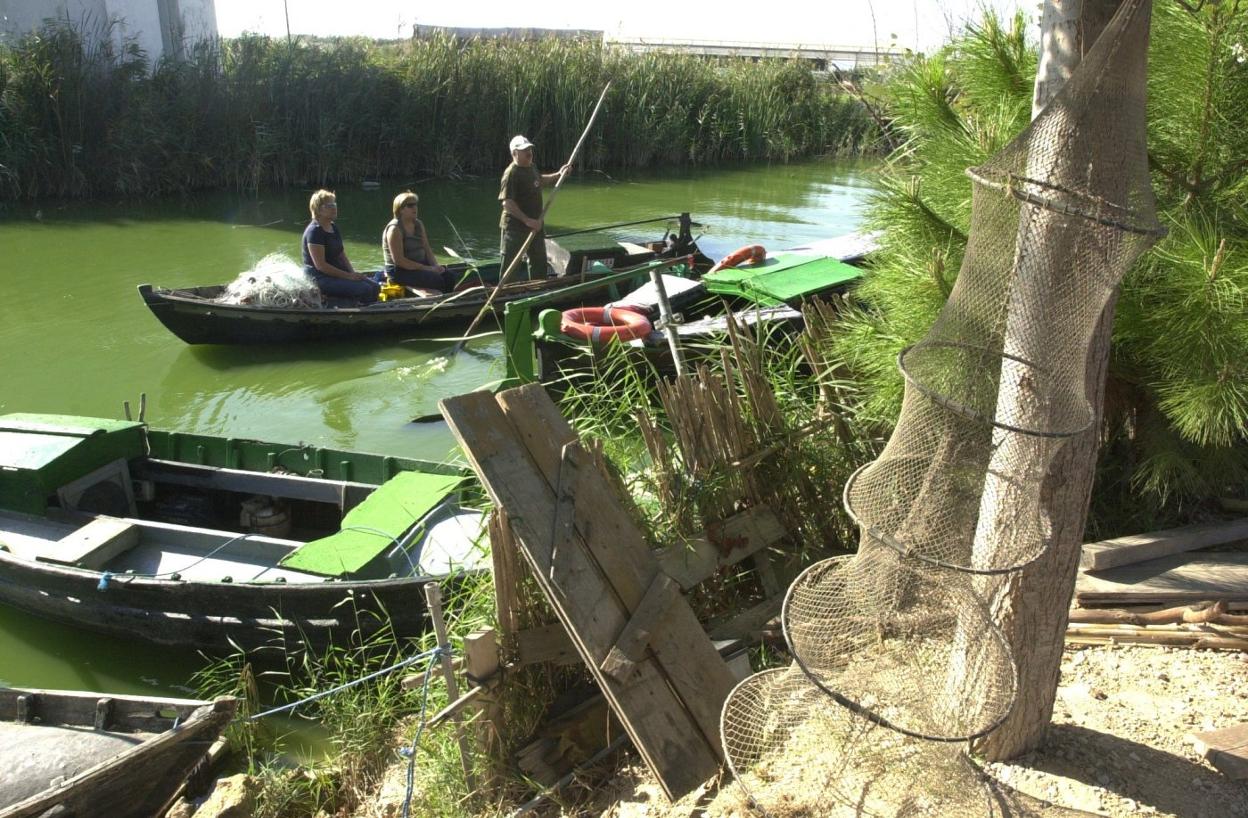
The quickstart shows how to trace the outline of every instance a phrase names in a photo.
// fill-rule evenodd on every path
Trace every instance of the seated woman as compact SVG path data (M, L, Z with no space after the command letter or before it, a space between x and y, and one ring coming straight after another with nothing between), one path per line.
M365 304L377 301L380 285L367 275L356 272L346 254L343 239L335 224L337 209L336 195L332 192L323 189L315 192L310 199L309 208L312 219L302 235L302 253L305 272L312 277L323 295L351 299Z
M418 196L414 193L406 191L396 196L392 205L393 219L383 228L382 247L384 262L384 273L390 280L414 289L422 296L438 295L452 290L455 284L453 274L448 272L445 266L438 264L429 243L424 226L418 218Z

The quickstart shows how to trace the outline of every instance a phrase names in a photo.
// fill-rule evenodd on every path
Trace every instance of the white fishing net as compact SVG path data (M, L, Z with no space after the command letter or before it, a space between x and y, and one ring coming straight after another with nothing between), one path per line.
M1027 129L982 166L972 169L972 220L967 249L955 287L929 334L898 357L907 388L895 431L878 459L853 475L844 489L844 505L861 530L858 554L815 563L794 581L786 596L782 622L794 665L749 678L734 689L723 708L722 733L729 764L757 807L772 816L849 814L927 816L993 815L989 788L961 747L1001 725L1018 696L1014 658L981 593L977 576L1017 571L1045 552L1050 535L1041 511L1041 484L1057 450L1094 420L1085 389L1088 346L1106 302L1132 262L1161 234L1150 187L1145 139L1145 85L1150 6L1148 0L1124 0L1116 16L1063 89Z
M321 295L316 283L304 272L303 267L281 253L273 253L262 258L252 269L239 274L216 300L223 303L285 308L319 308L322 304Z

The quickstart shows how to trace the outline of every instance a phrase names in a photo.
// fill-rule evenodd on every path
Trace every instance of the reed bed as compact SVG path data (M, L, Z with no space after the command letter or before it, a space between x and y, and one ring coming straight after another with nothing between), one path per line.
M278 40L254 35L193 45L182 60L159 60L154 66L133 43L118 47L63 22L48 21L42 29L0 47L0 200L111 195L161 195L189 190L222 188L251 191L268 186L320 186L371 178L423 178L494 172L506 161L506 138L522 132L541 145L548 162L569 153L604 83L614 83L598 126L583 154L582 167L624 169L765 159L782 161L830 153L851 154L873 150L876 130L862 105L800 64L777 61L714 61L683 54L629 54L593 40L462 39L447 35L393 42L346 38Z

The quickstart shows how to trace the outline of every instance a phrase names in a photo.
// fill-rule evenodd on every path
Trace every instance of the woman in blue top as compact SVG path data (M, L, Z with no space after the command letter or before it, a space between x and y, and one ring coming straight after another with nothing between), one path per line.
M333 192L323 189L315 192L310 199L309 208L312 219L302 235L302 254L305 271L312 277L323 295L351 299L364 303L377 302L380 285L370 277L355 271L345 252L343 239L334 222L337 212L336 196Z

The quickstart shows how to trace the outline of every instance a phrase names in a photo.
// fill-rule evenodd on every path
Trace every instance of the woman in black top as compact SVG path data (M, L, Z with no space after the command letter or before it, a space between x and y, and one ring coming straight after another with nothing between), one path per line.
M351 299L364 303L377 302L380 284L364 274L356 272L346 254L343 239L335 224L337 209L336 197L333 192L321 189L312 194L309 205L312 220L305 229L302 239L302 254L305 271L313 278L323 295Z

